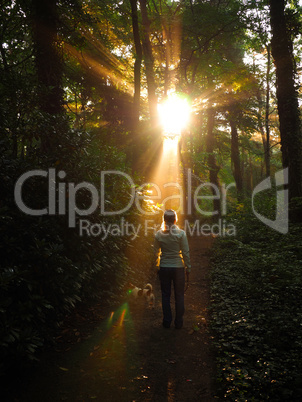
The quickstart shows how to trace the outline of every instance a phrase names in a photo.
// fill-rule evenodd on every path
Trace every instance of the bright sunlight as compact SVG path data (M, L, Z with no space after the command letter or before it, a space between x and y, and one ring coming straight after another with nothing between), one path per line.
M182 130L187 124L189 120L190 110L187 100L176 95L174 95L169 97L166 101L158 105L158 109L160 121L163 128L163 135L169 137L180 136Z
M160 187L161 198L159 202L163 210L171 208L178 211L181 207L182 201L179 189L181 185L180 156L179 142L181 133L188 123L190 115L190 109L188 101L184 98L174 94L169 96L167 100L158 105L158 110L163 137L162 149L162 153L158 163L157 168L152 177L152 181Z

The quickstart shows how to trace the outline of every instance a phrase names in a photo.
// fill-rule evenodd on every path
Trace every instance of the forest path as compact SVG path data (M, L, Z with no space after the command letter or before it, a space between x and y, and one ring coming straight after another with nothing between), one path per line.
M186 308L184 326L180 331L173 328L166 329L161 326L162 319L161 300L159 281L154 274L153 283L156 300L154 309L149 309L142 306L135 306L130 309L127 303L116 309L113 316L98 316L98 323L90 333L85 335L85 328L75 324L65 331L73 334L74 339L79 341L66 348L66 342L61 343L63 348L56 353L52 352L43 357L36 372L32 377L20 396L15 401L47 402L64 401L88 401L93 400L105 402L159 401L203 401L208 402L217 400L214 396L214 361L211 350L209 333L207 327L209 298L210 300L209 254L212 241L211 237L189 237L192 266L190 285L185 294L185 304Z

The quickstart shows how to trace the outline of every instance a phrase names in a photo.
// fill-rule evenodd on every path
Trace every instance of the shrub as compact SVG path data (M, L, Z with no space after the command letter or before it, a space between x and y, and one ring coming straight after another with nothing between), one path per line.
M301 325L302 311L302 274L301 270L302 252L301 225L291 225L289 233L282 235L266 227L252 215L247 207L233 214L232 219L236 223L238 235L236 240L220 239L216 242L213 259L212 292L212 327L216 344L221 395L228 400L238 401L253 400L272 400L276 401L293 400L301 400L302 394L301 362L302 344L302 329Z

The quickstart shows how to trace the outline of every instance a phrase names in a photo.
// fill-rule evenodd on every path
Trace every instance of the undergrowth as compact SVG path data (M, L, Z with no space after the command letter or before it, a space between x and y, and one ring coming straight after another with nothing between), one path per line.
M217 354L218 378L220 397L232 401L297 401L302 399L302 252L301 224L291 225L288 234L282 235L265 226L246 208L241 208L234 213L231 218L237 229L237 236L232 238L219 238L214 248L212 284L212 327Z
M12 373L19 367L27 369L36 360L42 350L54 345L56 332L66 317L73 311L77 304L96 300L104 305L114 302L123 291L127 279L137 275L138 267L142 271L143 262L148 258L147 238L132 241L130 237L110 234L105 239L102 232L99 236L80 232L77 218L77 228L68 227L68 215L55 215L31 216L19 211L14 198L14 186L21 174L31 170L35 167L47 172L50 161L34 156L32 160L13 160L6 144L2 141L0 147L2 156L0 162L0 349L0 379ZM125 155L112 147L100 147L95 145L95 140L86 133L70 138L68 145L74 147L74 152L63 152L52 166L66 173L66 182L79 183L88 182L98 188L100 179L100 172L111 166L118 170L127 171ZM23 187L22 194L25 204L35 209L45 208L49 203L48 182L34 178L27 180ZM113 206L118 210L129 201L129 190L119 178L113 177L106 188L106 208ZM120 225L121 216L102 216L97 208L95 212L85 217L93 225ZM78 208L85 210L92 204L88 191L77 194L76 203ZM128 222L137 226L141 216L134 210L130 210L122 217ZM64 205L68 206L68 191L64 195ZM59 191L56 186L56 200Z

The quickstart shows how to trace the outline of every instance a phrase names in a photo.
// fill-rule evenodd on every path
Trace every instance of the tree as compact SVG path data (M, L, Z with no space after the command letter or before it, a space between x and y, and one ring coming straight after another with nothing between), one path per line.
M207 126L206 143L207 161L209 169L209 175L210 183L217 188L211 187L213 195L213 210L215 214L217 211L217 218L220 214L220 198L215 197L217 194L215 189L219 189L219 182L218 175L220 168L217 164L214 152L215 148L215 135L214 131L215 123L215 110L212 105L209 105L207 111Z
M236 117L232 116L232 112L230 118L229 116L229 121L231 129L231 159L233 167L233 173L236 184L237 193L237 197L239 201L242 199L243 186L240 159L239 143L238 132L236 122Z
M62 87L63 67L62 53L60 49L58 38L58 15L57 0L46 0L42 2L38 0L32 0L32 17L33 35L35 55L35 62L38 80L38 91L39 107L42 113L41 125L40 127L41 149L44 154L50 155L58 145L59 141L58 127L60 123L58 118L64 114L63 104L64 92ZM42 130L43 123L44 119L46 124ZM53 116L57 120L52 120Z
M282 157L284 168L289 167L289 199L290 201L297 197L302 197L302 136L298 96L295 83L295 69L292 51L293 45L287 24L285 12L285 0L269 0L270 12L270 17L272 32L272 53L276 68L276 82L279 120L280 128ZM297 220L302 220L302 210L296 212L292 219Z
M270 85L271 63L271 51L269 43L266 47L267 53L267 60L266 81L266 85L265 108L265 134L266 132L264 143L265 162L266 166L266 174L269 178L270 174L270 158L271 160L270 153L270 127L269 123L270 105L269 100L270 102Z
M150 21L148 16L147 7L147 0L140 0L141 13L142 17L142 41L144 57L145 67L148 89L148 98L151 123L154 129L157 124L157 101L155 80L154 73L154 61L151 42L150 37Z
M132 26L133 32L133 36L135 48L135 52L134 75L134 88L133 111L133 124L134 130L136 130L139 122L140 105L141 75L142 52L142 48L140 39L139 26L137 4L137 0L130 0L131 8Z
M250 96L251 81L249 73L245 67L243 61L244 27L240 19L242 11L240 3L235 1L227 2L223 1L219 2L206 2L190 3L190 7L186 8L184 20L181 67L181 78L180 82L187 92L198 99L201 112L208 123L200 132L200 151L207 153L207 165L211 182L218 186L221 170L220 165L225 165L225 161L219 161L219 156L222 148L228 152L233 168L233 176L236 182L239 200L243 192L242 167L240 159L239 136L239 125L243 126L243 109L248 107L248 100ZM221 157L227 158L226 153ZM224 146L227 138L228 144ZM201 145L205 141L205 146ZM204 171L199 173L204 175Z

